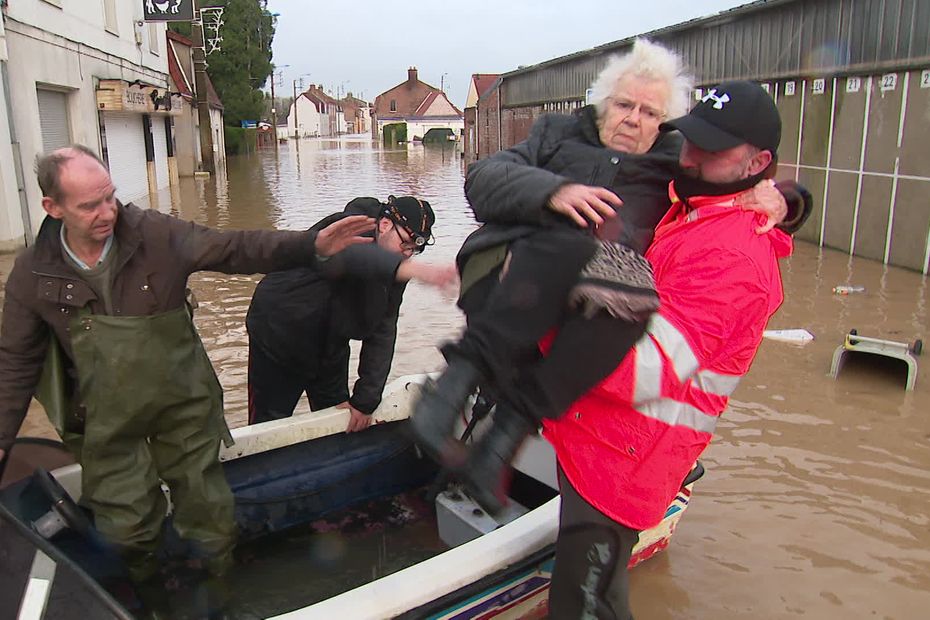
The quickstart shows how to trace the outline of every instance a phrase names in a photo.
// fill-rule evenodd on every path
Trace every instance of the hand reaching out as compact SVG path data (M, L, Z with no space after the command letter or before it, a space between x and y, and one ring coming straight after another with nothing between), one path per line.
M343 218L322 229L317 235L315 243L315 251L318 256L329 257L351 245L372 242L374 238L358 236L374 229L374 219L363 215L356 215Z

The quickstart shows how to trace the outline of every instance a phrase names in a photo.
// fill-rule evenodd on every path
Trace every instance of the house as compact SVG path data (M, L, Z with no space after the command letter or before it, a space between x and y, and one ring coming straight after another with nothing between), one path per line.
M375 99L372 123L372 137L380 141L384 140L384 127L390 125L395 125L403 127L401 134L406 136L406 141L424 137L430 129L451 129L457 136L463 131L464 123L462 112L452 104L441 90L419 80L416 67L409 67L407 80L381 94Z
M350 92L344 99L340 100L345 118L346 129L346 133L352 134L369 133L371 124L369 103L353 96Z
M143 3L136 0L18 0L3 3L0 18L0 68L5 77L0 88L0 122L0 249L11 249L32 242L45 215L41 205L42 195L32 170L38 154L72 143L82 143L99 153L110 169L120 200L128 202L170 185L169 161L173 154L173 119L181 114L180 98L170 96L165 24L143 22Z
M192 51L193 42L188 38L169 30L166 34L169 76L169 82L173 93L178 93L181 99L181 114L174 119L176 169L179 176L188 177L203 169L200 142L199 112L197 107L196 84ZM225 137L223 123L223 105L208 75L206 75L207 99L210 112L210 120L213 148L214 170L225 162Z
M322 85L310 85L310 87L299 95L291 105L288 114L288 134L293 137L332 137L346 132L346 125L341 102L335 99L323 91Z
M479 158L491 154L487 147L482 151L481 146L488 141L482 139L482 134L487 135L491 122L491 114L486 113L487 105L479 106L479 100L490 95L500 76L499 74L473 74L471 80L466 100L464 112L464 121L463 152L465 160L469 163Z

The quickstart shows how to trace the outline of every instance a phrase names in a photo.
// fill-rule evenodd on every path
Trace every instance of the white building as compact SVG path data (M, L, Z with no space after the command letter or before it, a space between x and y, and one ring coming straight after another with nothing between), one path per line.
M328 119L323 119L318 107L318 103L311 99L307 93L301 93L296 100L291 104L287 118L288 136L292 138L296 136L301 138L321 136L324 128L328 131L329 124Z
M45 214L41 206L41 193L33 172L36 155L70 143L82 143L97 151L108 164L120 199L128 202L169 184L169 145L173 138L173 117L180 113L180 98L168 92L165 24L142 22L142 0L17 0L3 4L0 28L0 62L6 101L0 97L0 249L10 249L32 241Z

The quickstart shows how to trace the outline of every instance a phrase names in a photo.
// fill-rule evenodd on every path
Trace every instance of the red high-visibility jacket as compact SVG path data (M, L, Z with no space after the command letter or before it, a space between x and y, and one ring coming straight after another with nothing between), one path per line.
M555 448L560 466L578 493L601 512L632 529L643 530L659 523L694 462L709 443L716 424L741 376L748 371L768 320L782 302L783 296L778 260L792 253L792 238L776 229L760 236L755 230L765 217L734 206L734 195L691 198L687 209L669 185L672 207L657 227L655 240L646 255L653 266L662 309L650 319L646 334L607 379L576 401L560 419L545 422L544 434Z

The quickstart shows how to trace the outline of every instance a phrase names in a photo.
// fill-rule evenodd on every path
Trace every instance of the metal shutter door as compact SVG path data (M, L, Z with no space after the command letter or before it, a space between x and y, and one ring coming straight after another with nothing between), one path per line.
M38 106L43 146L43 151L47 153L58 148L66 146L71 143L67 109L67 95L61 92L41 89L37 89Z
M148 193L148 181L143 130L142 115L131 113L114 113L106 112L104 116L108 160L111 176L116 189L116 195L124 203L140 198Z
M169 177L167 155L167 141L165 130L165 117L157 116L151 116L151 127L154 143L155 164L156 172L156 189L162 189L169 186Z

